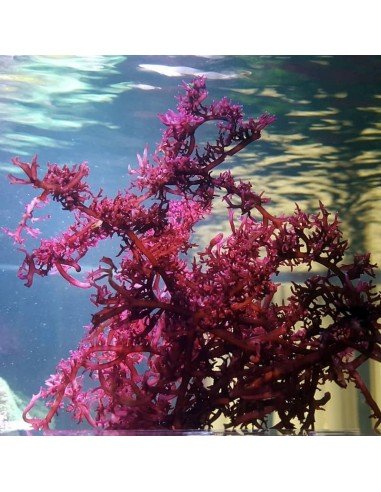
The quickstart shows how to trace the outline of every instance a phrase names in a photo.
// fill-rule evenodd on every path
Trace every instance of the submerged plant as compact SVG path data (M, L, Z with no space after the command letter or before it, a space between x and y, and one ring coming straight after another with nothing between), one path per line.
M275 120L267 114L244 121L241 107L224 98L208 105L204 78L198 78L184 87L175 112L170 110L159 118L166 128L154 155L149 159L147 150L138 158L139 168L130 172L133 176L131 187L112 198L91 190L86 182L89 169L85 163L71 167L49 164L46 174L40 179L36 157L29 164L14 158L13 163L25 173L24 179L10 176L10 183L32 185L40 193L28 204L16 231L7 231L26 255L18 275L31 287L35 275L44 276L55 271L75 287L93 290L91 300L98 308L79 345L58 367L24 411L24 419L36 429L48 429L56 413L64 407L78 423L85 419L92 427L110 430L147 429L209 429L218 417L225 416L227 429L242 428L267 429L269 415L276 411L279 421L275 427L283 431L293 429L297 420L302 431L314 429L315 414L330 398L329 393L320 394L325 381L333 381L344 388L351 380L363 394L378 427L381 423L381 412L361 378L357 369L368 359L381 360L380 335L381 295L375 291L371 279L375 268L368 254L356 255L351 264L342 264L348 245L340 230L338 217L329 213L321 202L316 214L306 214L297 205L293 215L273 216L268 207L269 199L253 189L251 183L235 179L230 171L218 172L216 167L260 137L263 129ZM25 249L23 233L36 237L39 232L33 225L36 210L50 199L60 203L63 209L73 214L75 223L55 239L45 239L30 253ZM197 252L192 236L195 225L212 213L216 193L223 194L231 233L226 237L219 233L202 252ZM103 257L98 268L80 280L72 274L79 271L82 258L102 240L115 236L120 239L120 249L115 258ZM292 283L291 295L278 304L273 298L280 285L277 280L280 269L292 270L304 264L310 270L317 263L322 273L310 274L305 283ZM197 130L207 122L216 122L217 136L214 143L198 144ZM38 399L46 400L47 412L44 418L30 417L30 412Z

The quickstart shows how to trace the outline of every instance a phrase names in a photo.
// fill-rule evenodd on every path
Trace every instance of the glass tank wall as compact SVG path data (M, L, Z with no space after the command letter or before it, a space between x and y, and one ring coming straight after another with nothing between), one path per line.
M6 175L17 172L10 162L15 155L28 162L37 153L41 168L47 163L72 164L87 161L90 168L90 182L94 189L101 188L108 194L114 194L130 183L129 166L136 166L136 153L142 153L145 146L152 152L160 139L163 127L156 115L174 107L174 98L180 91L182 81L190 82L196 75L205 74L211 101L225 96L243 105L247 116L258 116L264 112L275 114L277 119L263 134L262 138L225 163L223 169L234 168L236 176L251 180L256 191L263 192L272 199L269 208L275 213L293 213L295 201L307 212L317 211L320 199L330 211L339 213L344 235L350 242L350 254L371 252L373 261L381 265L381 87L381 57L351 56L102 56L87 57L45 56L0 56L0 226L14 230L33 190L23 187L10 186ZM66 358L70 350L75 349L96 308L89 302L89 292L69 287L58 274L40 279L28 290L16 276L23 256L3 233L0 238L1 309L0 317L0 395L12 390L12 429L24 429L19 410L39 389L61 358ZM329 389L332 395L325 412L318 412L316 430L323 431L369 432L371 428L370 411L355 388L341 389L333 384ZM225 208L217 204L214 215L195 231L195 241L204 246L219 232L228 232ZM57 204L51 204L46 213L52 212L52 219L44 221L40 226L47 238L69 226L70 217L60 212ZM377 402L381 404L381 364L370 363L362 368L362 375ZM113 247L108 241L87 257L85 269L95 268L99 259ZM79 427L63 411L56 421L56 429L74 430ZM278 295L286 298L293 276L281 278L284 284ZM215 423L217 429L223 428L223 421ZM376 280L379 288L381 277L379 273Z

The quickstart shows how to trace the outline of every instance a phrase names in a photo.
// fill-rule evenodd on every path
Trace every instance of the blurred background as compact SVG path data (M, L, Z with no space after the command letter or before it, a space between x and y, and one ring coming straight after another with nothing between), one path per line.
M46 163L72 164L87 161L91 170L90 181L94 189L103 188L106 194L114 194L129 184L128 166L136 166L136 153L141 153L147 144L151 153L160 139L163 128L156 116L175 106L174 98L179 92L182 81L190 82L195 75L206 75L211 100L225 96L244 105L246 116L258 116L264 112L274 113L278 120L264 132L261 139L224 164L224 168L234 168L234 174L253 183L257 191L271 197L270 209L275 213L292 213L296 202L308 212L317 211L320 199L329 210L340 214L344 236L350 240L350 254L371 252L373 261L381 265L381 119L381 56L187 56L22 56L0 56L0 225L14 230L28 200L34 195L27 187L10 186L6 175L17 172L10 162L15 155L29 161L36 153L42 169ZM23 256L3 233L0 237L0 375L20 398L28 400L54 370L56 363L76 347L95 307L88 300L89 292L73 289L57 276L36 280L32 288L28 290L16 276ZM325 411L317 414L317 430L367 433L371 430L370 411L355 388L342 389L331 386L332 399ZM217 203L212 217L195 231L196 240L201 246L220 231L227 231L225 207ZM371 363L362 368L362 375L380 406L381 402L381 371L377 365ZM45 236L50 237L68 226L70 218L52 206L53 218L40 224ZM105 244L86 259L86 268L96 267L98 261L113 245ZM76 427L63 412L57 422L57 428L71 429ZM290 278L286 280L279 297L286 296ZM379 273L376 281L380 289L381 277Z

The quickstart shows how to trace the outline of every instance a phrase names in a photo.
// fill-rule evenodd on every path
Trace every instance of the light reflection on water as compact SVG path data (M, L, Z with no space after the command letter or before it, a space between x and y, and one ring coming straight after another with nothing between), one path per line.
M223 166L223 170L233 166L236 176L252 181L259 192L264 191L272 200L270 207L273 213L292 213L295 202L308 211L316 211L320 199L332 211L340 214L345 235L351 241L351 252L372 251L373 259L381 265L381 187L381 96L379 84L381 73L381 57L229 56L114 56L68 57L17 56L0 58L0 171L3 177L0 181L0 225L14 228L29 190L10 187L4 177L11 171L10 160L15 154L28 159L37 152L42 167L47 162L90 162L92 185L112 193L128 184L128 165L135 165L137 156L147 143L151 152L160 138L162 127L155 116L173 106L182 80L190 81L194 75L207 74L211 100L226 96L244 105L246 114L256 116L266 111L277 115L277 121L263 134L263 138ZM2 253L2 298L17 313L15 326L24 337L26 319L34 321L35 328L48 320L52 330L45 341L54 340L54 351L62 350L63 358L82 332L62 322L59 311L47 311L44 322L38 300L42 292L47 306L58 305L66 311L72 299L67 290L53 279L54 287L49 294L47 284L37 283L33 295L37 305L28 306L28 316L25 312L25 303L30 301L31 291L27 291L15 277L14 270L21 256L11 248L7 238L1 237ZM221 203L216 203L214 217L196 231L198 241L204 244L222 229L227 232L225 211ZM20 364L16 377L15 361L2 357L0 368L13 383L20 384L26 367ZM44 225L49 236L66 225L59 213L57 221ZM88 322L90 308L77 306L75 316L83 325ZM41 351L41 359L46 361L40 372L46 375L52 370L48 348ZM42 381L40 373L27 387L26 392L36 391ZM8 331L13 319L9 309L3 311L10 319L4 325ZM9 294L9 281L17 291L17 297ZM24 356L28 349L15 341ZM30 353L27 358L33 366ZM14 341L14 333L8 340Z

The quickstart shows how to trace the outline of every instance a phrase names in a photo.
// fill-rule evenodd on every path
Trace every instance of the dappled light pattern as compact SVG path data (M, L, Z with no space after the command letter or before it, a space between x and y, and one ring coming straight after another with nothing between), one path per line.
M92 105L110 103L122 93L130 89L150 90L161 89L150 85L130 82L109 84L98 89L99 80L118 73L118 67L124 60L123 56L98 56L91 57L69 56L30 56L0 57L0 121L5 130L1 131L0 144L4 150L25 149L25 153L38 146L52 148L56 147L58 142L51 134L55 132L80 130L84 127L97 125L101 123L92 117ZM28 132L23 133L12 131L12 124L29 128ZM102 125L111 129L116 128L111 122L103 121ZM71 142L59 140L60 147L69 147ZM77 108L74 115L72 107ZM51 135L43 135L46 131Z

